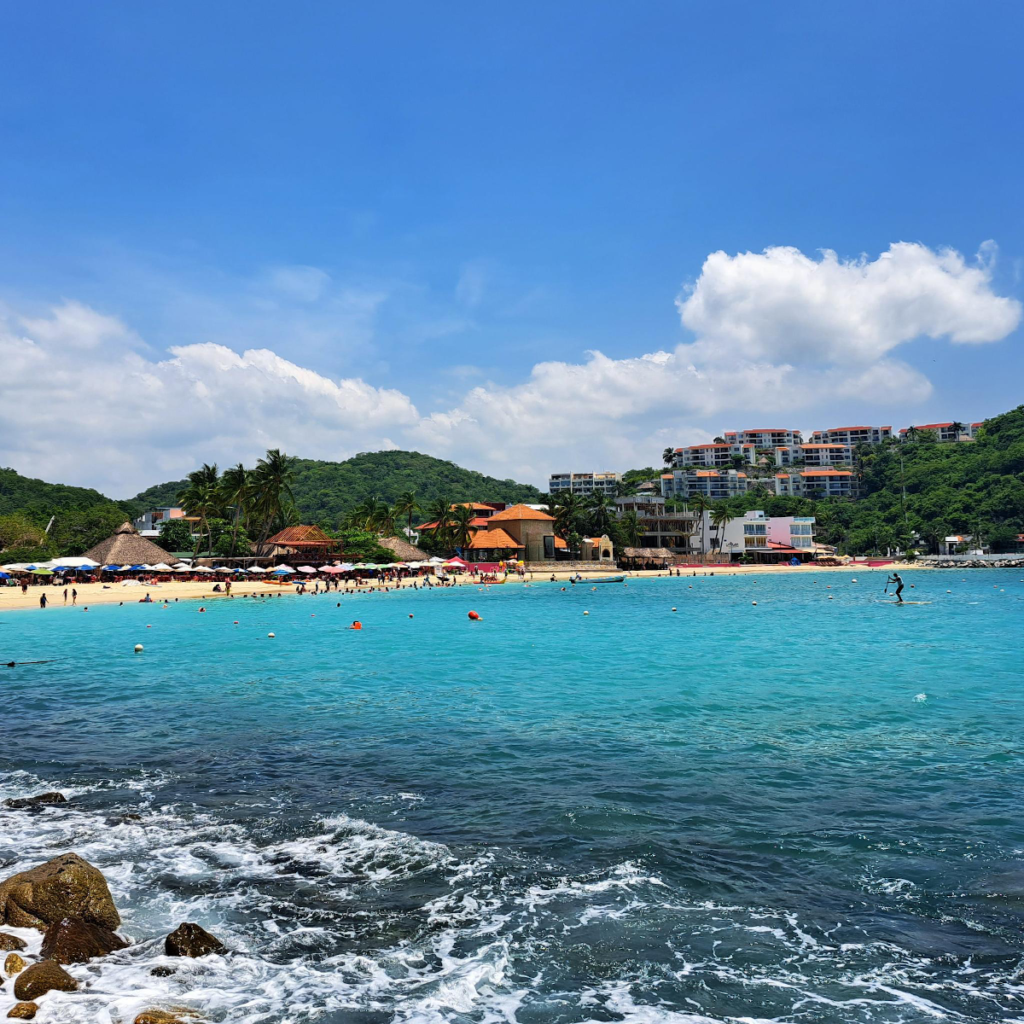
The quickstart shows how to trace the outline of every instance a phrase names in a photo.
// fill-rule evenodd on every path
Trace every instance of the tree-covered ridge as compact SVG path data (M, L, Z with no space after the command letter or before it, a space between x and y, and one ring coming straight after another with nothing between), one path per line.
M423 505L444 496L453 501L486 500L535 503L543 500L543 495L536 488L509 480L501 480L416 452L394 450L360 454L341 462L298 459L294 463L291 487L299 517L304 522L336 525L348 513L373 497L393 505L403 493L412 491ZM188 481L176 481L154 486L136 496L132 502L141 512L153 507L173 504Z
M23 476L11 468L0 468L0 516L19 513L44 528L51 516L66 510L87 508L93 506L112 503L110 499L93 489L60 484L54 484Z

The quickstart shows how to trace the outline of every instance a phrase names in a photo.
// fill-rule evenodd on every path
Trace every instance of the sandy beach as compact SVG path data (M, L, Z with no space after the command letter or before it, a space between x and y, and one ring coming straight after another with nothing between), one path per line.
M153 585L125 586L120 584L80 583L73 585L78 592L77 607L82 609L103 604L138 604L148 592L154 605L184 600L220 601L246 599L251 595L281 594L295 596L295 587L258 582L233 582L231 595L213 592L212 588L218 579L208 581L190 582L170 580ZM713 576L798 574L809 576L825 573L846 573L853 576L875 573L887 574L894 569L901 571L930 567L907 563L895 563L875 568L861 565L833 566L773 566L747 565L695 567L680 570L683 576ZM24 594L20 587L0 587L0 612L31 609L39 610L39 597L45 592L51 609L65 607L62 586L30 586ZM576 569L542 570L527 574L524 580L510 576L507 586L546 582L554 575L561 582L580 572L584 583L591 577L601 577L620 573L604 566L588 570ZM353 583L341 588L340 594L383 589L379 583L364 582L357 588ZM652 578L669 576L666 570L648 570L622 573L629 578ZM456 577L456 587L480 587L473 576ZM389 591L412 588L412 579L386 585ZM71 603L69 583L68 608Z

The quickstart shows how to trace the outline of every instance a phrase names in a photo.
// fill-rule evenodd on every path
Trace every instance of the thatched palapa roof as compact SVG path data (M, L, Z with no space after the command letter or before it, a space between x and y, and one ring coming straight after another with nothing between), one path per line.
M297 525L287 527L268 539L267 544L273 546L293 548L328 548L334 546L339 543L327 536L321 528L315 525Z
M84 556L103 565L112 564L122 565L155 564L165 561L168 557L168 552L149 540L138 535L130 522L125 522L115 533L88 550Z
M675 560L678 556L666 548L648 548L626 547L622 549L622 556L628 559L647 560Z
M428 561L430 556L409 542L397 536L385 538L378 538L378 544L394 553L399 561L407 562L412 561Z

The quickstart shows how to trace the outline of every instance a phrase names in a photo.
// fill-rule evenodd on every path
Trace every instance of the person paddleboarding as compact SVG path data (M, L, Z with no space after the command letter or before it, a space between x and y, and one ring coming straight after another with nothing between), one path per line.
M904 587L904 583L899 573L894 571L887 581L885 592L887 593L888 585L893 584L897 585L895 593L896 597L898 603L904 603L901 594Z

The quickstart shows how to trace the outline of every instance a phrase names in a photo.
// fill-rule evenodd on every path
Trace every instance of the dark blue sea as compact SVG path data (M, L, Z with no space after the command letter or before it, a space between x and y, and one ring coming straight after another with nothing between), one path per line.
M894 608L880 573L801 572L773 578L702 576L567 588L546 583L438 591L221 600L200 613L196 602L11 612L0 616L0 662L45 659L47 664L0 669L0 798L58 789L73 799L63 808L0 812L0 878L72 849L106 873L132 947L73 970L81 991L47 996L37 1021L124 1024L145 1007L185 1006L230 1024L661 1022L795 1022L1024 1022L1024 582L1019 571L908 571L906 598L927 603ZM170 962L161 940L184 919L201 923L230 947L228 955ZM0 994L0 1015L13 1000L9 985Z

